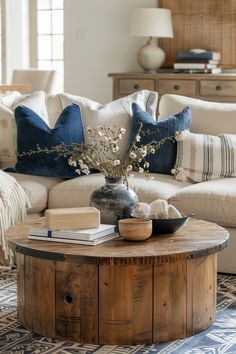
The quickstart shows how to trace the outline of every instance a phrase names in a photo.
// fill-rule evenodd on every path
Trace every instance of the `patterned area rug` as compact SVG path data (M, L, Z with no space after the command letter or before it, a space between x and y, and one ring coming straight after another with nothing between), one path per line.
M162 344L142 345L131 346L131 345L114 346L102 345L83 345L59 341L37 335L24 329L17 320L16 303L16 270L2 269L0 271L0 353L8 354L15 353L21 354L40 353L53 353L64 354L69 353L90 354L94 353L99 354L106 354L110 353L119 354L141 354L145 353L178 354L236 354L236 276L226 275L218 275L218 280L217 315L215 323L208 329L196 335L183 340L179 340Z

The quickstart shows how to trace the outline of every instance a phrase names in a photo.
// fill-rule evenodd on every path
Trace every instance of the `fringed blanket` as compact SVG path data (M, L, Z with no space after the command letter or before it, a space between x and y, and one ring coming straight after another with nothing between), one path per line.
M5 263L5 265L9 265L11 262L11 258L7 243L5 239L5 234L7 229L12 226L23 221L26 217L26 210L30 205L28 198L25 192L18 182L15 179L15 178L0 170L0 244L2 252L4 258L0 263Z

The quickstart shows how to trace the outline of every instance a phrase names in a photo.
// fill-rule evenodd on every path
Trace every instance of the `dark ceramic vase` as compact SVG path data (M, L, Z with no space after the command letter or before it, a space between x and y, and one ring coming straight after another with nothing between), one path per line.
M101 216L101 223L108 224L117 224L118 220L130 217L131 212L134 205L138 202L138 198L135 192L131 189L126 187L124 183L122 178L105 177L105 185L98 189L93 192L90 198L90 206L95 207L100 210Z

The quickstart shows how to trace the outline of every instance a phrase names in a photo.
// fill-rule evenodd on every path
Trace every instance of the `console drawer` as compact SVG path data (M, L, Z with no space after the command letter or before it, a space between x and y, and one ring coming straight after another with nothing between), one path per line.
M176 80L164 79L160 79L158 82L158 90L159 94L178 94L188 96L192 96L196 95L196 81L194 80Z
M120 79L119 82L119 93L122 94L129 94L133 92L142 90L146 89L148 90L155 91L155 80L153 79Z
M236 96L236 81L224 80L201 80L200 83L200 95L203 96Z

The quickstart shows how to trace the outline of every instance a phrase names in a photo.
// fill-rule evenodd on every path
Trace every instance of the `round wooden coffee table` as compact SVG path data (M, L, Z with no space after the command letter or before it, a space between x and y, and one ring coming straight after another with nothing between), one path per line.
M36 224L32 222L14 227L9 231L7 236L10 247L16 249L18 268L18 318L24 327L40 335L86 343L103 344L130 344L160 342L178 339L190 336L206 328L214 321L216 308L216 291L217 253L227 246L228 232L216 224L193 219L175 234L155 236L144 242L129 242L122 239L113 240L97 246L87 246L27 240L28 229Z

